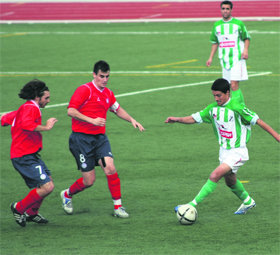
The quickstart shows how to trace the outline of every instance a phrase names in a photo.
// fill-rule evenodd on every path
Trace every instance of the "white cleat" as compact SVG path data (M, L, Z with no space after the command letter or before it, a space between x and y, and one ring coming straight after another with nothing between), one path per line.
M69 214L73 214L73 212L72 199L64 197L66 196L64 195L67 190L63 190L61 193L62 205L63 210L64 208L65 213Z
M118 209L114 209L114 215L115 217L124 218L128 218L129 216L130 215L126 212L124 207L119 207Z
M252 199L251 203L249 205L245 205L243 202L241 205L238 209L234 214L241 215L246 214L248 210L253 208L256 207L256 204L254 200Z

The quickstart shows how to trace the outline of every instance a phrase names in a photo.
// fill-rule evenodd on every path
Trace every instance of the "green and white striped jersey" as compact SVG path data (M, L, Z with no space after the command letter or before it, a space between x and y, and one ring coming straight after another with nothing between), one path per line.
M244 39L250 39L250 36L243 22L238 19L233 18L228 21L220 20L215 23L214 24L210 38L211 43L219 43L219 57L222 65L225 69L229 70L241 59L241 55L244 49Z
M259 118L257 114L249 110L245 105L240 103L239 97L231 97L227 103L220 107L216 102L209 105L204 109L199 112L192 114L192 116L197 123L212 123L213 128L219 143L222 148L228 149L241 147L245 147L250 138L251 134L251 125L255 125Z

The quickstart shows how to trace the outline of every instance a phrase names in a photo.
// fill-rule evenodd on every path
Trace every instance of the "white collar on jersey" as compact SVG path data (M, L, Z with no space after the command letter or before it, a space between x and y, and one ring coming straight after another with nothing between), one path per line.
M33 103L35 107L36 106L39 110L40 114L41 114L41 110L39 105L33 100L29 100L29 102Z
M92 80L92 84L96 87L95 88L101 92L103 92L105 88L103 90L99 89L95 83L94 84L94 80Z
M225 106L230 102L231 98L229 98L227 102L222 105L223 106Z
M37 107L40 108L38 104L33 100L29 100Z

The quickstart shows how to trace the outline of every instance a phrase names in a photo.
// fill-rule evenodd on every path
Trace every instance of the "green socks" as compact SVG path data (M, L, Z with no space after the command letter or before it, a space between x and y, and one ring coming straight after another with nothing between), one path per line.
M216 189L217 183L214 182L209 179L207 181L201 189L200 191L193 201L188 204L190 204L195 207L197 205L203 201L204 199L205 198Z
M214 182L209 179L207 181L201 189L193 201L189 202L189 204L195 207L200 203L210 194L216 189L217 185L218 184ZM245 189L242 183L237 179L236 184L230 187L232 192L246 205L250 204L252 200L248 193Z
M251 198L248 193L245 189L242 183L237 179L236 184L230 187L232 192L242 201L243 201L245 205L246 205L250 204L252 199Z

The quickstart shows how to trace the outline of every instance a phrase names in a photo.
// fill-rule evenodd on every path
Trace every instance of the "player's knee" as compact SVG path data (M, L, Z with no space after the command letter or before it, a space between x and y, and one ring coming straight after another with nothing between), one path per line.
M239 82L237 81L231 81L231 88L234 92L235 91L239 89Z
M106 175L112 175L116 173L116 169L114 165L107 165L105 169L104 170Z
M55 187L53 182L51 182L53 181L49 182L46 188L47 193L49 194L54 190L54 186Z
M85 178L84 179L83 181L86 188L88 188L92 186L93 186L93 185L95 181L95 174L94 176L90 176L90 179L89 177Z
M43 197L48 196L54 189L54 183L51 181L43 185L37 189L38 194Z
M220 174L214 171L215 172L212 172L209 178L210 180L217 183L222 177Z

